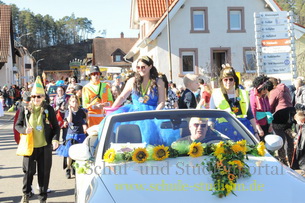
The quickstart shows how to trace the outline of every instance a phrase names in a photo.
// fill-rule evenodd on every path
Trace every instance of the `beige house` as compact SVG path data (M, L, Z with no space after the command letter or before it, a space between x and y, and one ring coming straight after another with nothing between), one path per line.
M134 29L139 29L140 37L136 44L130 49L125 58L134 58L133 67L136 66L135 61L141 55L147 55L153 58L155 67L161 72L166 73L167 77L178 84L182 84L182 79L185 74L190 73L201 75L207 80L218 77L222 63L229 63L238 71L242 73L249 72L255 72L256 68L255 57L255 42L254 19L254 13L259 12L280 11L278 5L272 0L238 0L234 1L230 0L206 1L190 0L132 0L131 17L130 27ZM296 39L304 37L305 29L303 27L296 25L295 30ZM168 31L168 23L170 28Z

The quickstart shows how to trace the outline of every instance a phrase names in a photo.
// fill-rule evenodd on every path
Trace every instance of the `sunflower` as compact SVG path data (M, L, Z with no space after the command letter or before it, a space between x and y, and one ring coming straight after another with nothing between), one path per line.
M239 160L235 160L227 162L231 165L236 165L240 168L241 168L245 165Z
M224 154L224 150L225 151L223 146L223 142L222 141L220 142L217 144L216 143L216 148L214 152L214 157L215 155L218 159L222 160L222 156L223 158L222 154Z
M200 142L196 143L197 142L193 142L190 146L190 148L188 154L189 155L192 157L197 157L202 156L203 152L203 148Z
M169 149L168 147L164 147L164 145L160 145L153 148L153 159L159 161L163 160L169 157L169 153L168 149Z
M231 149L235 152L233 153L243 152L243 147L238 144L233 144L235 145L232 145Z
M260 142L257 147L258 154L261 156L264 156L265 154L265 146L264 142Z
M228 173L228 178L230 181L234 181L236 177L235 175L230 173L229 175Z
M132 156L132 160L138 163L142 163L146 161L148 157L148 153L146 149L144 148L138 148L136 149L135 149Z
M109 163L113 162L115 160L116 152L114 149L110 148L111 149L108 149L104 155L104 161L108 162Z

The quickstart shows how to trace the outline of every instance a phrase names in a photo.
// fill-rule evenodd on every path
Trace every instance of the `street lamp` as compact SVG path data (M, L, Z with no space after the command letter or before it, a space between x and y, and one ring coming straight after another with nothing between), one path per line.
M23 34L18 37L19 36L15 37L19 40L16 40L20 43L21 38L25 36L31 35L33 33L25 33L27 34Z
M36 50L31 53L30 54L31 56L35 53L42 51L40 50Z
M40 59L36 62L35 71L35 75L34 73L35 79L38 74L39 62L45 59L43 58L41 59Z

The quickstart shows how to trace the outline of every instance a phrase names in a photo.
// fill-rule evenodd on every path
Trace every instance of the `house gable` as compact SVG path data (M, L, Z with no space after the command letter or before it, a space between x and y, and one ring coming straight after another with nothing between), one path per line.
M102 66L115 66L126 67L130 67L130 63L127 62L123 60L117 62L113 58L117 55L122 55L123 58L126 54L128 52L138 39L139 38L94 38L93 41L92 51L93 55L93 65Z
M6 5L0 5L0 51L0 68L6 63L8 62L8 58L11 56L13 56L13 47L12 47L14 43L13 44L12 31L12 24L11 7Z

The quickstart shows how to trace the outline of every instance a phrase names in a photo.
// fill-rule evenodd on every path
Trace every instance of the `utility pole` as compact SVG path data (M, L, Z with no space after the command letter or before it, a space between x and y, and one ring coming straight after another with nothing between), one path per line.
M172 75L172 67L171 52L171 45L170 30L170 26L169 11L169 2L170 1L166 0L167 12L167 29L168 45L168 51L169 67L169 77L171 82L173 80Z

